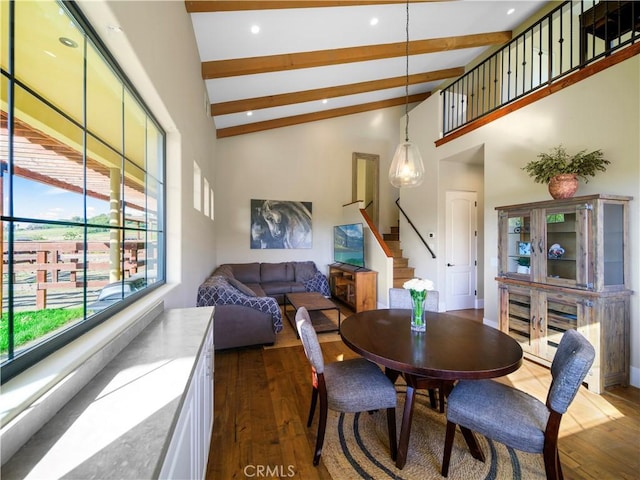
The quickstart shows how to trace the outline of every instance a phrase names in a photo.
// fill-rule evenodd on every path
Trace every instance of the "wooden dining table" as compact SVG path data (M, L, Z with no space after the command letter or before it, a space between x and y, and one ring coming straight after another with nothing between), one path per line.
M522 364L523 352L518 342L505 333L479 322L444 313L426 312L426 333L414 333L410 327L410 309L380 309L361 312L350 316L342 321L340 334L345 344L355 352L372 361L385 367L385 373L394 383L399 375L403 376L407 384L406 397L395 466L402 469L406 462L416 389L439 387L441 396L448 394L457 379L484 379L504 376L517 370Z

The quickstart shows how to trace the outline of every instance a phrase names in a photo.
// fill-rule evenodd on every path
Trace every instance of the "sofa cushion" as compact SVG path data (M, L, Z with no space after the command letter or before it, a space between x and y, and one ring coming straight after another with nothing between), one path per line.
M294 286L298 288L302 286L303 290L296 290L299 291L304 291L304 286L305 285L300 285L293 282L269 282L263 283L261 285L266 293L266 294L270 296L274 295L287 293L291 293Z
M315 263L312 261L301 261L294 263L295 277L295 281L304 283L310 279L316 274L317 270Z
M222 276L227 278L232 277L234 277L233 272L231 265L227 264L225 264L218 266L214 271L212 275L213 276Z
M229 264L233 271L233 276L244 284L261 283L260 268L260 263L254 262L256 263Z
M248 296L256 296L256 294L253 289L250 288L240 281L233 277L227 277L227 279L230 285L231 285L243 293Z
M254 292L256 296L260 297L264 297L268 295L265 292L262 288L260 284L254 283L256 284L246 284L246 286Z
M302 283L301 283L296 282L291 284L291 293L302 293L307 291L306 286Z
M294 281L295 274L293 265L289 262L284 262L280 263L262 263L260 266L260 282L264 288L264 283L279 282L289 282Z

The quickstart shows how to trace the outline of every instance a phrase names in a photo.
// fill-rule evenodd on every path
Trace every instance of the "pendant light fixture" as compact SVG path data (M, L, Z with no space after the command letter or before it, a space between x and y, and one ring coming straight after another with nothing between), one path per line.
M389 180L392 185L397 188L404 187L415 187L422 183L424 175L424 167L420 153L416 145L409 141L408 129L409 125L408 102L409 95L408 91L409 83L409 1L407 0L406 5L406 72L405 95L405 141L399 144L394 154L389 173Z

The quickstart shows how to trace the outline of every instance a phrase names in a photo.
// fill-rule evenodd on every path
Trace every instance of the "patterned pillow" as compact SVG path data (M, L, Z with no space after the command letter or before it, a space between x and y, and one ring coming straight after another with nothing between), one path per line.
M322 273L318 271L313 277L303 283L307 292L320 292L323 296L328 297L331 295L330 290L327 279Z

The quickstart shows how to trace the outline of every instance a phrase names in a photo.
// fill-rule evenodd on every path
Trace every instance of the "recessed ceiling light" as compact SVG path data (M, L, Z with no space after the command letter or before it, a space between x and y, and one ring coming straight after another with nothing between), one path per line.
M248 115L246 116L252 116L253 114L253 112L252 111L248 111L246 114Z
M252 25L251 28L251 33L256 34L258 34L260 31L260 27L257 25Z
M507 15L510 15L514 13L515 12L515 8L512 8L507 11Z
M373 26L377 25L379 21L377 17L376 19L375 17L370 20L370 25Z
M59 41L64 45L71 48L77 48L78 46L77 42L76 42L73 40L66 37L59 37Z
M110 32L119 33L123 32L122 31L122 29L120 26L116 25L108 25L108 27L107 27Z

